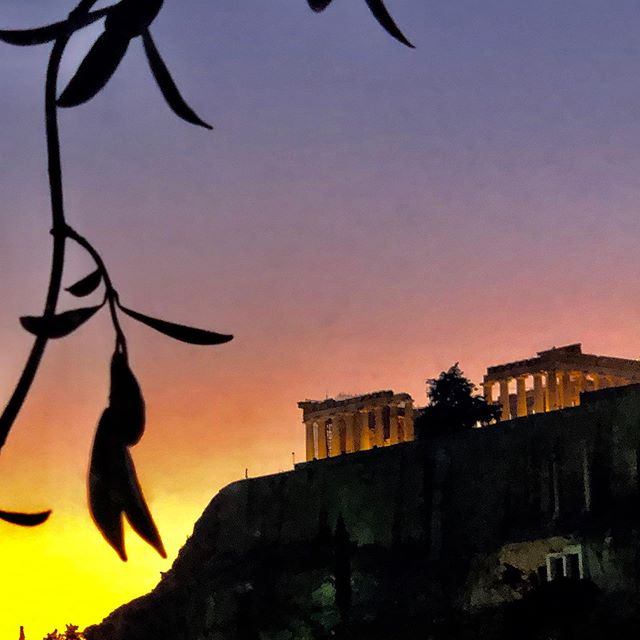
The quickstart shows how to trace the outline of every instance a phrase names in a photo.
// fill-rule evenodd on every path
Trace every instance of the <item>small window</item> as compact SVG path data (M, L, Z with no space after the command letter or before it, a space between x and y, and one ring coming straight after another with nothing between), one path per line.
M583 554L581 545L572 545L564 548L562 552L549 554L547 555L546 560L547 580L550 581L562 578L583 579L585 576L583 560Z
M576 553L572 553L565 556L565 573L566 577L571 578L580 579L580 566L579 555Z

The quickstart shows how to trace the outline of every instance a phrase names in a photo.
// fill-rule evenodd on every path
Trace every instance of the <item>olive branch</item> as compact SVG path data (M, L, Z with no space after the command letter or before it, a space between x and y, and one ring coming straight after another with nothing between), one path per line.
M36 338L15 388L0 418L0 450L4 444L34 380L48 341L67 337L107 306L114 332L115 344L110 366L110 390L108 404L99 419L92 447L88 483L89 508L96 526L122 560L127 560L123 531L123 516L127 518L132 528L162 556L166 555L161 538L144 498L129 449L140 441L145 429L145 403L140 386L130 367L126 337L119 320L120 312L176 340L199 345L217 345L231 341L234 336L182 325L146 315L122 305L103 259L92 243L68 224L65 215L57 108L71 108L89 101L101 91L120 65L132 40L141 38L151 72L167 104L176 115L187 122L208 129L212 129L186 102L176 85L151 35L150 26L160 11L164 0L123 0L103 9L91 10L98 0L81 0L65 20L41 27L23 30L0 30L0 40L20 47L53 43L46 72L45 91L46 140L53 240L50 278L42 316L20 317L21 326ZM64 290L74 298L85 298L103 287L104 295L101 304L55 313L62 287L67 240L75 242L89 254L95 264L93 271ZM74 33L100 20L104 20L104 28L63 91L58 96L58 77L62 56ZM390 16L381 0L365 0L374 17L389 34L407 46L412 47ZM44 523L51 514L49 510L36 513L0 511L0 519L22 526L34 526ZM333 0L307 0L311 10L321 13Z

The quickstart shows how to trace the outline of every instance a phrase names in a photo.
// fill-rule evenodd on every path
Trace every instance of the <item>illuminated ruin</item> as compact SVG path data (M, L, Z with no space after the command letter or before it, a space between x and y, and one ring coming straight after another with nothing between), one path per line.
M483 381L484 395L488 402L500 401L503 420L580 405L580 392L595 391L606 388L623 386L640 382L640 361L635 360L582 353L581 343L569 345L538 352L536 357L489 367ZM497 384L499 390L498 397L494 397L493 390ZM515 384L515 394L510 390Z
M306 460L322 459L345 453L349 453L406 442L414 440L413 401L410 395L404 393L396 394L392 391L380 391L360 396L316 401L308 400L298 403L298 407L302 409L306 433Z

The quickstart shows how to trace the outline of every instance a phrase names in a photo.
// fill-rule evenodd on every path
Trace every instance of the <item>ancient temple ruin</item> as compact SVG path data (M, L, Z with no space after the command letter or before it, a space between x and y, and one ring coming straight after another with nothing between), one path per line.
M640 361L636 360L587 354L582 353L581 344L577 343L539 352L532 358L489 367L483 381L484 395L489 402L499 401L502 406L502 420L555 410L579 405L582 392L627 385L640 382ZM494 397L493 390L497 384L499 391L498 397ZM515 393L511 392L515 385Z
M640 383L640 360L629 359L582 353L581 343L575 343L538 352L535 357L489 367L483 379L484 396L490 402L500 402L502 409L500 421L579 406L581 393ZM329 458L344 453L350 453L414 440L414 405L410 394L379 391L361 396L331 398L321 401L307 400L297 403L303 411L307 461ZM493 393L498 386L498 394Z
M380 391L364 395L339 399L327 399L323 401L306 400L298 403L298 407L302 409L306 433L306 460L323 459L341 454L381 447L414 440L413 403L411 396L405 393L396 394L392 391Z

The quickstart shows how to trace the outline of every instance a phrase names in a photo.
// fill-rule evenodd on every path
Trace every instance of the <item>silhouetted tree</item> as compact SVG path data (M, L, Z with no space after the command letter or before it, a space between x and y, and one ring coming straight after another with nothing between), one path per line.
M429 403L416 418L416 431L419 438L430 437L472 428L477 424L485 425L498 418L501 412L500 404L489 404L484 397L476 393L476 387L469 379L465 378L457 363L451 367L436 378L427 380L427 395Z
M85 637L83 633L79 631L79 627L77 625L67 624L64 633L59 633L57 629L49 633L45 636L43 640L84 640Z

